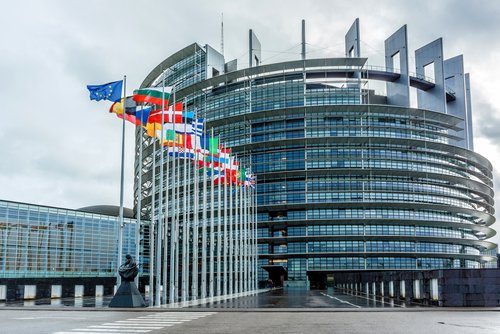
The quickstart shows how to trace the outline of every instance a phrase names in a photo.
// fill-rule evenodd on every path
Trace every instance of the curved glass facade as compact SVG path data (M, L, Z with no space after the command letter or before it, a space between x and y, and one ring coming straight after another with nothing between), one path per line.
M119 218L115 216L110 216L66 209L5 201L0 201L0 278L34 278L87 277L112 277L116 276L117 260ZM135 254L135 219L124 218L123 241L123 254Z
M183 73L174 77L167 73L167 85L178 84L176 98L207 121L208 125L257 176L259 280L267 280L267 273L261 266L277 265L285 267L289 281L306 281L308 271L324 271L358 269L397 269L478 268L495 259L489 252L497 246L485 240L496 234L489 226L494 223L492 167L487 159L457 143L463 141L463 118L438 111L389 104L389 96L380 96L365 88L370 76L375 80L390 81L401 75L392 69L377 69L378 77L366 66L366 58L331 58L284 62L211 75L207 63L207 48L194 44L168 58L146 77L142 87L157 85L161 80L161 68L169 68L170 73ZM151 194L148 174L152 157L145 154L142 163L142 194ZM420 77L409 80L409 85L419 90L435 83ZM142 216L147 219L150 209L147 195L143 200ZM149 140L144 138L144 152L148 152Z

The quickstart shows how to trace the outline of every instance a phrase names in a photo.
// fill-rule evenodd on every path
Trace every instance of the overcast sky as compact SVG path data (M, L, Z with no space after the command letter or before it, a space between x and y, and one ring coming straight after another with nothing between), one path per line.
M356 17L360 19L362 56L368 57L370 65L383 65L383 41L404 24L408 25L410 63L413 63L413 50L443 36L445 59L464 53L466 71L471 73L475 150L489 159L495 167L496 190L500 184L500 110L497 106L500 72L500 1L472 0L341 1L325 0L178 1L87 0L83 1L53 0L18 0L3 3L0 24L0 96L2 100L0 126L0 199L71 208L100 204L119 204L119 186L121 124L115 116L108 113L110 103L90 101L85 85L119 80L126 74L128 93L138 87L150 70L172 53L194 42L220 49L220 15L224 12L224 48L226 60L238 58L240 65L247 63L247 39L249 27L255 31L262 44L262 62L267 63L300 58L300 21L306 19L307 58L343 56L345 34ZM133 191L133 127L127 123L125 179L125 205L131 208Z

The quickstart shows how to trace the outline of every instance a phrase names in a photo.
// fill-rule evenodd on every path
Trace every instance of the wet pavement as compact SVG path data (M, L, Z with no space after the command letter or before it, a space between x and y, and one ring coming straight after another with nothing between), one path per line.
M261 308L356 308L391 308L422 307L422 305L407 303L395 299L378 297L359 293L357 294L347 294L338 289L318 290L311 290L292 288L285 288L281 289L275 289L261 294L223 301L211 302L190 307L192 308L250 308L254 309Z
M56 298L52 299L48 298L32 300L24 300L6 301L0 302L0 307L32 307L36 306L53 307L62 307L60 308L69 307L97 307L95 308L105 307L107 308L113 296L107 296L105 297L78 297Z
M318 290L312 290L293 288L280 288L261 293L254 295L218 301L210 301L206 303L202 303L186 307L193 309L270 309L276 308L283 309L289 308L296 309L349 308L353 309L360 308L397 308L422 307L423 305L407 303L396 299L378 297L371 295L366 295L361 293L353 294L347 294L338 289ZM87 297L48 299L9 301L0 302L0 307L35 307L39 306L44 307L67 308L107 308L113 296L107 296L105 297Z

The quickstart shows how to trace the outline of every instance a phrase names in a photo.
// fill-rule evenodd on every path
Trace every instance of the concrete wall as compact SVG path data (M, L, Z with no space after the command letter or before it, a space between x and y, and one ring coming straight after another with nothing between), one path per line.
M91 296L101 296L112 295L114 286L116 282L116 278L112 277L100 277L94 278L89 277L85 278L0 278L0 298L8 301L28 299L57 298Z
M375 294L380 296L389 297L389 289L380 289L382 282L384 287L393 285L394 298L403 299L410 301L420 302L424 304L444 306L500 306L500 269L451 269L420 271L416 270L398 271L364 271L334 272L335 286L349 290L350 285L361 283L362 291L372 295L375 286ZM367 286L370 291L365 291Z

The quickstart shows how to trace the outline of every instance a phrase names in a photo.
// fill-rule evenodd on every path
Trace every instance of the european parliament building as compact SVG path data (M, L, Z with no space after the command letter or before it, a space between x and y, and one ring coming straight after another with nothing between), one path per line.
M209 45L191 44L168 57L148 74L141 87L161 86L164 72L167 86L175 85L175 98L205 119L208 125L257 176L258 232L258 278L261 284L269 280L289 286L312 286L330 272L342 270L413 270L496 267L496 244L486 241L496 233L490 226L495 222L491 163L473 149L471 96L469 74L464 72L463 55L445 58L442 39L438 39L414 51L415 69L410 71L406 25L385 40L385 62L379 66L369 65L360 48L359 23L357 19L345 35L345 57L313 59L306 58L305 27L303 22L301 59L275 63L261 63L261 43L253 31L249 31L248 64L238 64L237 60L227 61L222 54ZM151 163L153 151L149 141L136 132L136 190L140 174L142 198L140 209L144 218L151 216ZM369 87L383 85L385 93L381 94ZM145 152L141 162L138 153L141 146Z
M414 297L424 279L430 280L431 286L445 286L447 277L428 276L425 272L455 270L461 274L474 275L497 267L497 245L487 240L497 233L490 227L495 221L491 162L474 152L470 81L461 55L444 58L442 38L414 50L415 70L410 70L406 25L385 40L385 62L375 67L362 55L358 19L345 34L345 57L312 59L307 58L304 21L302 28L302 50L300 59L276 63L261 63L261 43L252 29L248 36L248 62L227 61L221 53L209 45L191 44L166 58L146 76L140 88L165 85L174 87L173 96L207 123L205 130L214 132L257 177L257 189L246 197L217 187L216 191L234 199L230 202L218 200L212 202L214 225L207 229L208 218L193 209L190 200L207 205L203 198L194 199L195 177L163 184L170 208L183 208L184 223L172 238L172 221L166 222L162 237L184 245L162 274L153 277L153 253L164 252L155 258L166 264L172 244L165 241L163 249L155 250L155 216L159 210L160 181L157 171L162 160L153 140L136 128L136 139L134 211L128 212L125 219L123 254L140 254L141 276L139 288L168 286L170 300L223 295L255 289L255 283L303 287L321 287L334 273L337 286L384 295L384 282L375 281L375 276L362 277L365 273L387 272L386 292L399 289L403 298L412 279ZM73 210L0 200L0 299L111 294L115 283L118 225L117 210L102 207ZM494 297L481 305L500 305L500 287L498 283L495 289L481 292ZM228 235L239 242L239 255L226 247ZM241 211L242 203L253 203L256 193L256 204L247 212ZM238 230L221 231L222 220L224 225ZM193 216L199 219L195 225L188 222ZM138 214L141 222L140 229L135 229ZM256 207L257 239L254 233ZM186 166L176 165L180 174ZM177 196L168 196L175 187ZM136 233L140 231L138 250Z

